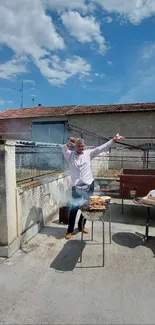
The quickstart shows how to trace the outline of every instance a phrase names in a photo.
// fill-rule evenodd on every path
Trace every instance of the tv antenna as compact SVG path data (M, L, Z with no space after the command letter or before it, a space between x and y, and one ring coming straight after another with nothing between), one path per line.
M12 90L17 91L19 91L21 94L21 108L23 108L23 104L24 90L24 82L22 79L21 84L21 88L17 89L19 88L12 88Z
M31 95L32 105L33 109L35 106L36 96L37 95L33 94Z

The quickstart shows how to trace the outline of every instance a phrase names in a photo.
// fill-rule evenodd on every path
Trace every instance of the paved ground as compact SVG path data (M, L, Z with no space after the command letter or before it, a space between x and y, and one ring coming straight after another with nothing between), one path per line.
M143 208L132 207L128 204L125 208L125 215L122 217L119 204L114 204L112 208L112 245L109 244L108 231L108 222L105 226L106 230L105 235L105 268L99 267L102 263L102 246L96 244L101 241L101 223L96 223L94 230L94 243L88 241L84 248L83 255L83 264L78 263L80 245L79 244L80 234L75 235L72 241L67 242L63 239L66 230L65 226L59 225L57 221L49 225L20 251L8 260L0 259L0 324L155 324L155 261L154 257L155 249L155 237L150 238L148 244L144 246L140 237L135 234L136 231L144 233L144 224L145 216ZM151 235L155 236L155 211L153 211L152 220L152 226L150 230ZM89 240L89 235L84 238Z

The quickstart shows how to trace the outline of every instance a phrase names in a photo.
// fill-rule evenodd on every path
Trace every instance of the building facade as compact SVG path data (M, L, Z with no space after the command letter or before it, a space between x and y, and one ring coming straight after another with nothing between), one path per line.
M1 138L23 140L52 143L65 143L69 135L74 135L73 129L77 129L77 136L85 136L85 131L91 132L102 137L112 137L118 132L128 138L155 138L155 103L142 103L140 104L112 105L86 106L74 106L52 107L41 107L13 110L7 110L0 113L0 132Z

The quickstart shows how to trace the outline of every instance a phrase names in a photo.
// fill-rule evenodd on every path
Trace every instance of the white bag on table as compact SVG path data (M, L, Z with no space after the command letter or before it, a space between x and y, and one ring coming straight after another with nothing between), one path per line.
M151 205L149 204L154 205L155 205L155 190L151 190L147 195L148 196L143 197L142 201L144 204Z

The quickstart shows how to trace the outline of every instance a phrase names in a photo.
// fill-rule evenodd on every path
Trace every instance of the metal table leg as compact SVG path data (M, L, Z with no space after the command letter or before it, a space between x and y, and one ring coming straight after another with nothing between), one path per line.
M104 220L102 220L103 230L103 268L104 266Z
M135 233L142 238L144 244L146 244L149 236L149 229L150 215L150 207L146 207L146 224L145 233L143 236L141 233L137 232Z
M144 239L144 243L146 243L148 239L149 233L149 229L150 215L150 207L148 207L146 208L147 212L146 227L144 238L143 241Z
M91 236L91 241L93 241L93 223L92 221L92 225Z
M110 245L111 243L111 204L109 207L109 233Z
M82 231L81 232L81 251L80 260L80 264L82 262L82 258L83 246L83 231ZM85 220L83 217L82 224L82 229L83 230Z
M122 212L120 213L124 214L124 201L122 197Z

